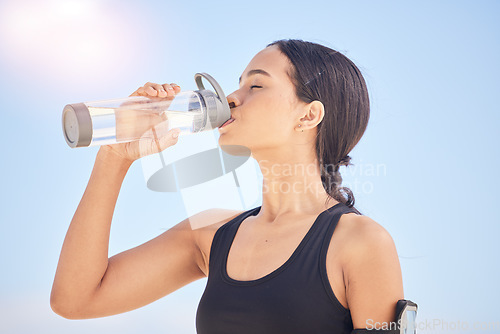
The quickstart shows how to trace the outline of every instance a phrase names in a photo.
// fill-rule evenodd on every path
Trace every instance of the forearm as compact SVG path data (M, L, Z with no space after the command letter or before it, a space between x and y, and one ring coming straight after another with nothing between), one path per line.
M122 183L131 163L101 148L97 155L92 173L86 189L70 224L62 248L52 289L51 303L77 303L84 302L90 298L99 286L107 268L110 230L113 213Z

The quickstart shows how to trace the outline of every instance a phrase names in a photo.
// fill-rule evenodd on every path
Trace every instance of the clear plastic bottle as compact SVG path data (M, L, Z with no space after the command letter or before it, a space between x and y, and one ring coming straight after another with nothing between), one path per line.
M154 139L162 136L172 128L181 128L181 134L189 134L214 129L220 126L230 118L230 111L225 95L216 81L206 73L197 73L194 78L200 90L180 92L173 97L165 97L167 98L135 96L126 98L70 104L65 106L62 117L63 131L66 141L70 147L83 147L112 144L133 141L148 138ZM203 77L209 81L215 90L215 92L205 89L202 82Z

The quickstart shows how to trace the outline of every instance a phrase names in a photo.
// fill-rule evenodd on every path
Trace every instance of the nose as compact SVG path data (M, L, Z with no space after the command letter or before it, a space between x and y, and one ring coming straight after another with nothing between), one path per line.
M233 93L229 95L228 94L227 99L230 109L234 108L240 105L241 104L235 93Z

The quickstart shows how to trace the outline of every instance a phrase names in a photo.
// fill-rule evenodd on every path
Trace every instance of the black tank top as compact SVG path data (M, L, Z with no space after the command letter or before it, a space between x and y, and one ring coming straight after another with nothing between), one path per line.
M342 214L350 212L360 213L354 208L350 208L342 203L338 203L320 214L289 259L280 267L269 274L256 280L244 281L235 280L228 276L226 266L230 248L237 231L243 220L251 215L257 215L261 207L246 211L220 227L215 233L211 247L207 285L199 303L196 315L196 328L198 334L264 334L268 333L277 334L285 333L290 334L333 334L350 333L353 329L352 319L349 311L336 298L328 280L326 270L326 254L332 234Z

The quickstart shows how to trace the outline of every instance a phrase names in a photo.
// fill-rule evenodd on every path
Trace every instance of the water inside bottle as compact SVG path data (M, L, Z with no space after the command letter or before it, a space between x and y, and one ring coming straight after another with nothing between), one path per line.
M116 143L116 126L114 108L104 108L88 107L92 122L92 126L93 130L92 140L89 146L100 145L105 145L112 144Z
M101 145L107 145L128 142L143 139L156 139L165 135L170 129L177 128L181 130L181 135L200 131L200 124L204 124L203 114L197 106L192 106L193 108L189 112L172 110L162 111L148 109L144 110L128 110L122 107L118 108L88 107L92 121L93 133L92 140L90 146Z

